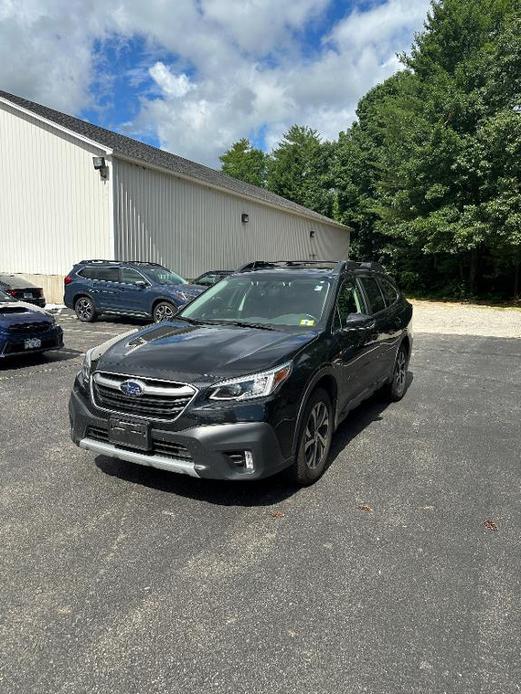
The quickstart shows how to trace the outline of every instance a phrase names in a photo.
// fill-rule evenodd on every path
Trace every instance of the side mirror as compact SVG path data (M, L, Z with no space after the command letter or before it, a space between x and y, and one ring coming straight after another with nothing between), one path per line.
M362 313L350 313L346 318L342 329L345 331L352 330L360 329L368 327L373 324L372 317L366 314Z
M146 282L143 280L139 280L135 282L135 286L141 289L143 289L147 287L148 286Z

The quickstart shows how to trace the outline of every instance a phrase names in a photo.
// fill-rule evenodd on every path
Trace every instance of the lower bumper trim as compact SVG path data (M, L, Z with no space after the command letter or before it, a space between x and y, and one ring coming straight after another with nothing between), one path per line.
M127 450L117 447L111 444L99 441L89 438L83 438L78 443L79 447L100 454L145 466L152 467L182 474L186 474L193 477L199 477L194 465L194 463L155 454L149 455L135 451Z

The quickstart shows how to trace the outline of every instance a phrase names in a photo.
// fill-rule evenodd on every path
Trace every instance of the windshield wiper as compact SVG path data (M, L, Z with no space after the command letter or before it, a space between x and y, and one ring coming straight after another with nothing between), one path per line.
M205 321L198 320L191 318L180 316L175 316L174 318L176 319L185 321L191 324L197 325L201 325L205 323Z
M273 327L265 324L248 322L234 320L228 321L230 320L224 320L220 322L223 324L228 324L237 326L242 327L254 328L273 331L277 329Z

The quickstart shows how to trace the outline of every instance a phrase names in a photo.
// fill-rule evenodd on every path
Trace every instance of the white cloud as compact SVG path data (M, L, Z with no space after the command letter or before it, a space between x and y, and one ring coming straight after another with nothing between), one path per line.
M414 31L420 29L429 4L428 0L386 0L367 9L355 9L337 23L310 56L301 45L302 30L310 22L320 22L329 0L241 0L129 0L114 7L101 0L31 0L0 0L0 87L72 113L89 104L89 89L97 74L94 41L112 36L122 40L141 35L151 48L150 63L144 70L142 65L129 72L129 83L137 85L149 74L156 87L154 95L142 93L140 114L132 125L134 131L155 132L163 147L187 157L217 166L219 154L235 140L263 127L270 147L293 122L305 124L317 129L324 137L333 138L353 120L357 101L367 90L400 68L395 53L408 48ZM175 55L175 63L169 64L167 54Z
M158 61L149 69L149 73L152 78L160 88L164 94L169 97L180 98L185 96L194 87L187 75L183 73L178 75L174 74L171 70L160 61Z

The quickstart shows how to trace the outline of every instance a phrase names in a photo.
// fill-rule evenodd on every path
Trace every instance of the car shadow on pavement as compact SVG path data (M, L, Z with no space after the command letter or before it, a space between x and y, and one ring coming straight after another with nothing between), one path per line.
M382 420L382 413L392 404L383 390L379 390L348 414L347 418L341 423L334 435L329 456L328 467L334 465L336 459L350 443L354 439L368 426L373 422ZM410 370L407 375L407 392L413 380L413 374Z
M164 492L176 494L196 500L222 506L270 506L279 503L294 494L299 488L290 482L285 474L281 473L267 479L250 481L230 481L199 479L157 469L145 467L99 455L95 460L96 466L106 474L111 475L132 483L141 485Z
M65 348L60 350L44 353L30 354L0 359L0 373L12 371L17 371L31 367L38 366L48 366L59 362L73 360L82 354L82 350L77 350Z
M250 481L227 481L198 479L126 462L100 455L95 460L97 467L106 474L132 483L141 485L164 492L176 494L196 500L222 506L241 506L246 507L275 505L288 498L301 488L290 481L285 471L266 479ZM329 468L349 443L373 422L381 420L381 414L390 405L389 400L379 391L351 412L335 433L332 444L328 465ZM409 371L407 389L412 382L413 374Z

